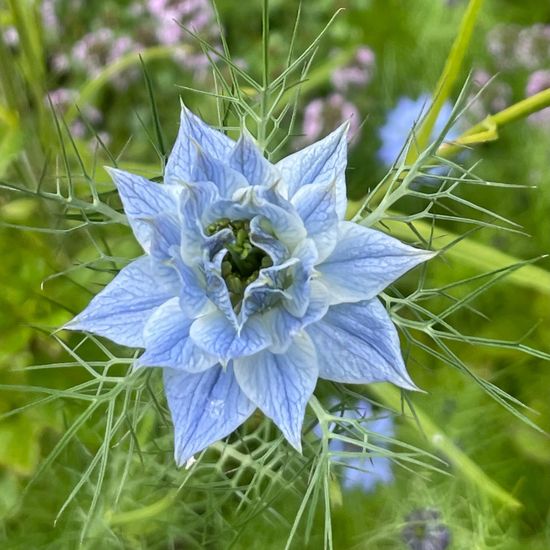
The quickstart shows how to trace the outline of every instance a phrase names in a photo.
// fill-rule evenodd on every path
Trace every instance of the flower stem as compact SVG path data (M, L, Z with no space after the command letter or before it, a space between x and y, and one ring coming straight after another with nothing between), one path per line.
M487 141L487 134L493 135L490 139L498 139L498 129L501 127L526 117L545 108L550 107L550 89L546 89L530 97L518 102L503 110L493 115L488 116L484 120L470 128L459 137L451 143L445 143L440 146L437 152L438 155L447 157L457 153L461 150L463 145L470 145Z
M412 144L407 155L407 163L412 164L427 145L441 109L447 100L453 89L459 76L465 56L469 46L478 15L484 0L470 0L462 21L460 29L449 54L433 95L433 102L416 136L416 144Z

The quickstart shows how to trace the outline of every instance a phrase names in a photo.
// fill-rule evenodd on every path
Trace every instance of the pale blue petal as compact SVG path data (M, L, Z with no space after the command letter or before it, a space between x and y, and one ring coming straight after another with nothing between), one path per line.
M417 389L407 373L401 353L399 338L396 329L383 305L376 298L369 301L350 304L342 304L330 307L327 313L323 318L306 329L317 349L322 351L318 354L319 362L319 377L338 382L360 384L386 381L407 389Z
M195 320L191 327L190 334L196 344L209 353L218 357L220 361L226 362L237 357L254 354L270 345L273 340L260 318L252 317L245 323L239 332L221 311L215 311L202 316Z
M200 314L208 301L205 290L204 276L195 268L188 266L182 259L178 249L171 251L173 265L181 281L180 295L180 305L187 317L195 318Z
M231 364L226 369L216 366L198 374L191 374L180 370L164 369L164 387L174 426L175 460L178 465L183 465L195 454L203 450L213 443L229 435L251 415L255 407L242 391L236 381Z
M262 226L262 216L256 216L250 220L250 240L253 244L266 252L271 258L274 264L279 264L289 257L289 252L287 247L264 229Z
M188 263L198 262L202 257L202 249L206 237L204 229L209 223L208 215L213 204L215 204L219 197L218 191L214 183L210 182L199 182L195 184L186 185L182 192L179 210L180 216L182 244L182 255Z
M322 262L333 250L336 244L338 236L338 215L336 209L336 180L331 180L318 185L307 185L299 188L291 200L304 223L308 236L315 242L318 252L318 263Z
M295 208L287 201L281 198L276 204L272 200L272 192L268 189L258 186L239 189L235 194L232 201L219 200L211 209L211 216L213 220L227 217L234 220L245 219L251 219L256 216L261 216L259 222L264 229L278 238L289 248L293 248L307 236L304 225Z
M263 155L249 134L245 130L241 135L230 157L229 162L231 167L244 175L250 185L259 185L270 186L281 177L276 169Z
M236 378L244 393L270 418L275 422L291 445L301 452L301 431L306 407L315 387L318 375L317 356L314 346L306 334L297 336L285 353L275 354L269 351L263 351L253 356L237 359L234 364Z
M371 299L410 269L434 256L432 252L411 247L379 231L364 227L351 222L340 222L339 231L339 239L333 252L324 262L315 268L321 273L324 282L331 291L332 303L353 302Z
M177 294L179 290L179 278L172 268L155 265L148 256L138 259L122 269L116 277L98 294L93 298L86 309L63 327L64 329L86 331L108 338L118 344L133 347L144 347L143 330L148 319L159 306Z
M222 312L236 329L238 326L237 317L234 310L226 283L221 273L221 265L228 251L224 248L215 254L213 261L205 259L204 264L204 270L206 294L216 307Z
M293 266L291 278L292 283L286 290L289 298L284 301L285 308L293 315L299 317L303 317L308 307L310 298L310 284L313 273L313 267L317 259L317 248L311 239L304 239L295 249L293 254L299 261Z
M157 260L162 261L171 258L174 248L179 248L181 241L181 231L178 218L176 214L167 213L159 216L147 222L151 227L152 232L151 237L149 254Z
M209 181L215 183L221 198L230 198L237 189L248 186L247 179L240 173L225 163L211 156L207 151L199 150L197 154L197 159L193 175L193 181Z
M180 299L175 297L158 307L148 320L144 328L145 353L138 360L138 366L169 367L195 373L204 371L217 363L217 359L196 346L189 336L189 331L192 321L183 312L180 306Z
M227 159L234 147L235 142L219 131L212 128L182 105L180 124L179 132L166 166L164 177L164 181L169 184L188 183L194 181L193 175L197 154L197 145L215 158L221 160Z
M248 285L244 294L241 315L241 321L245 322L248 317L254 313L275 307L283 298L292 299L292 295L288 293L285 289L287 282L293 275L295 265L300 261L296 258L292 258L283 263L267 268L261 269L258 278Z
M316 322L324 316L328 310L330 301L330 292L322 282L315 279L311 281L310 297L307 311L301 320L303 328L311 324Z
M336 186L336 208L340 220L344 217L347 203L346 197L345 171L347 163L347 141L346 136L349 125L347 122L323 139L281 160L276 166L281 174L284 181L288 187L288 195L291 199L297 191L305 185L314 184L323 184L334 179Z
M145 251L149 252L152 234L152 229L149 222L161 214L178 212L177 194L163 185L152 182L143 177L128 173L118 169L106 168L113 180L118 190L124 209L125 214L138 241Z
M287 310L282 307L274 307L265 311L261 315L265 325L269 327L270 334L272 341L268 349L275 353L281 353L287 350L294 337L302 328L303 324L302 320L290 314Z
M269 328L273 343L267 348L275 353L280 353L286 350L292 341L294 337L299 331L322 318L327 312L329 305L329 295L327 289L320 281L312 280L311 285L308 307L303 317L299 318L291 314L283 307L274 307L265 311L261 314L265 325Z

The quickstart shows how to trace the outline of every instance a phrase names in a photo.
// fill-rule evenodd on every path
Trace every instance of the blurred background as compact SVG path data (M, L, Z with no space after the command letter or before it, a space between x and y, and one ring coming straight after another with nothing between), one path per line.
M178 129L179 97L208 121L216 123L214 103L208 95L193 93L188 88L214 92L209 59L196 40L173 20L179 21L211 44L220 44L220 30L224 32L237 65L259 77L261 66L261 2L217 0L222 29L208 0L0 0L0 452L0 539L4 548L78 548L78 532L98 482L97 473L87 478L56 525L53 521L103 441L102 416L98 409L78 429L78 436L51 461L45 459L79 419L88 402L51 394L87 381L83 368L28 369L33 365L63 363L70 355L50 333L83 307L113 273L113 265L76 270L99 255L129 259L140 252L123 226L77 232L56 200L38 200L33 194L38 188L55 192L66 161L78 171L81 162L103 196L116 201L102 165L118 164L155 178L163 173L154 145L155 126L139 54L145 63L168 150ZM377 428L434 453L430 438L440 431L487 476L476 483L476 472L468 478L451 468L448 475L374 460L372 476L355 479L348 469L333 480L333 545L339 549L550 548L550 440L491 399L472 379L417 350L407 359L411 376L428 393L411 397L435 429L394 417ZM298 51L313 41L337 9L343 8L321 43L303 90L292 134L278 157L321 138L343 120L351 119L349 197L358 201L384 176L429 101L457 32L467 4L464 0L305 0L297 38ZM282 548L302 490L274 495L268 513L239 515L224 492L225 508L212 504L219 494L197 483L182 501L165 500L165 488L178 486L185 473L174 471L169 452L170 427L152 414L141 438L165 437L161 462L150 449L138 459L123 491L104 489L91 530L94 548ZM502 128L497 139L462 153L458 160L474 164L483 180L527 186L515 189L470 188L465 195L521 225L523 234L478 230L468 238L522 261L550 251L550 112L549 108ZM482 119L550 86L550 3L539 0L487 0L482 7L460 81L471 75L468 109L451 131L451 139ZM467 334L508 340L550 352L550 292L502 280L474 301L484 317L465 311L453 320ZM541 358L512 349L460 345L461 358L476 375L490 381L530 407L523 412L543 430L550 430L550 365ZM273 73L283 69L299 2L272 0L270 53ZM438 287L480 272L458 259L430 267L429 286ZM295 547L322 547L322 512L311 514L311 538L296 538ZM512 506L490 497L486 479L499 485L515 501ZM60 146L52 106L59 115L58 124L73 137ZM468 229L443 222L442 229L460 233ZM110 466L125 462L114 446ZM85 348L81 353L91 362L100 351ZM108 483L116 484L116 473L106 472ZM548 259L536 264L550 270ZM441 117L450 116L451 101ZM29 192L10 192L9 185Z

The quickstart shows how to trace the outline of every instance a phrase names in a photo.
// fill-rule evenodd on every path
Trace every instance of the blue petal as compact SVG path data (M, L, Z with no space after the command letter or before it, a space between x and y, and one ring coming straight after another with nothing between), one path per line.
M149 221L160 215L177 212L177 192L165 186L151 182L145 178L116 169L106 167L116 186L123 204L124 210L136 238L146 252L149 251L152 233L152 229Z
M196 346L189 336L189 330L193 320L185 315L180 307L179 298L175 297L168 301L155 310L146 323L144 330L145 351L138 361L138 366L170 367L194 373L204 371L217 363L216 359Z
M310 297L307 311L306 312L302 319L302 326L305 327L316 322L324 316L328 310L330 299L330 294L325 285L320 281L315 279L311 281Z
M292 269L292 284L286 289L289 297L284 303L287 310L292 314L298 317L302 317L305 313L308 307L310 298L310 283L313 273L313 267L317 259L317 250L312 240L306 239L295 248L293 254L299 261Z
M180 126L177 138L167 163L164 176L164 181L169 184L188 183L195 181L193 175L197 154L197 144L204 150L208 151L210 155L219 160L227 159L235 145L234 141L221 132L212 128L206 124L182 105Z
M232 168L238 171L245 176L250 185L262 185L269 186L276 182L280 177L276 169L263 155L249 134L245 130L241 135L230 157L229 163Z
M85 331L106 337L118 344L133 347L144 347L143 330L148 319L159 306L177 294L179 290L179 279L174 269L154 264L150 257L142 257L123 268L117 276L99 294L94 297L86 309L63 327L64 329Z
M347 163L347 145L346 136L349 125L347 122L323 139L283 159L276 165L288 187L289 198L292 198L299 188L311 184L322 184L334 180L336 184L336 208L340 220L344 217L347 203L346 197L345 171Z
M304 225L295 208L288 202L281 198L278 202L273 202L273 194L270 190L260 186L251 186L238 190L235 194L232 201L222 200L213 205L210 214L212 218L217 219L226 217L233 220L244 219L251 219L256 216L261 216L259 222L266 231L270 231L288 247L293 248L307 236Z
M332 303L353 302L371 299L410 269L434 256L432 252L411 247L381 232L361 226L351 222L340 222L339 231L339 239L333 252L324 262L315 268L321 273L327 287L331 289Z
M286 308L279 306L271 308L261 314L265 325L269 328L273 342L268 348L275 353L282 353L287 349L296 334L303 328L317 321L325 315L328 309L328 292L324 286L320 281L314 280L311 283L308 307L303 317L299 318L288 312Z
M256 246L268 253L274 264L279 264L289 257L289 253L288 248L280 241L271 235L263 228L261 222L263 217L257 216L250 220L250 241Z
M258 278L248 285L244 294L241 315L241 321L245 322L252 313L263 311L274 307L281 302L282 299L292 299L292 295L285 290L286 282L292 275L295 265L300 261L296 258L292 258L283 263L267 268L261 269Z
M218 200L219 196L216 186L211 182L200 182L195 184L186 185L182 192L179 210L180 216L182 244L182 256L192 264L193 259L197 263L202 257L202 249L206 236L203 230L209 222L207 216L213 204Z
M196 344L209 353L218 357L221 362L226 362L237 357L254 354L270 345L272 338L260 318L251 317L238 332L235 327L221 311L215 311L202 316L195 320L191 327L190 334Z
M227 253L227 249L222 249L217 253L212 261L204 260L204 273L206 284L206 293L208 297L226 317L230 321L234 327L238 327L237 317L234 310L226 283L221 273L221 265Z
M303 325L302 320L290 314L285 308L278 306L270 309L261 314L265 324L269 329L272 341L268 349L274 353L282 353L286 351L291 344L295 336L302 329Z
M181 280L180 297L180 306L187 317L195 318L201 313L208 301L204 287L205 285L203 275L196 269L187 265L182 259L178 249L171 251L173 265Z
M291 201L296 208L303 221L309 237L315 242L318 252L318 262L322 261L332 252L337 241L338 233L338 215L336 211L336 183L334 179L318 185L307 185L300 188L293 197Z
M306 329L317 349L322 350L319 354L319 377L338 382L364 384L374 382L386 381L407 389L417 389L407 373L401 353L399 339L396 329L384 307L377 298L366 302L332 306L321 320L311 325Z
M220 197L226 198L230 198L237 189L248 186L248 182L244 176L236 170L232 168L227 164L213 157L206 151L198 150L197 157L193 177L193 181L209 181L215 184L219 192Z
M317 357L313 344L307 336L303 334L297 336L285 353L275 354L269 351L263 351L253 356L235 360L235 376L244 393L280 428L284 437L301 453L301 432L306 406L314 390L318 376Z
M254 404L246 397L237 383L231 365L223 370L219 365L199 374L191 374L178 370L164 369L164 381L165 391L174 426L175 452L176 463L180 466L184 464L195 454L203 450L211 444L229 435L251 415L255 408Z
M178 248L181 243L181 231L178 218L175 214L166 214L158 216L152 220L147 222L150 226L152 230L149 254L159 261L163 261L171 258L173 249Z

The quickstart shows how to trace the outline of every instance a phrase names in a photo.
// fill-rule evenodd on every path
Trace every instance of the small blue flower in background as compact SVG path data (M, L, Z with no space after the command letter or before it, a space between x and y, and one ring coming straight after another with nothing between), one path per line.
M404 542L410 550L446 550L451 545L451 532L447 525L442 521L440 512L434 509L425 508L415 510L406 516L406 522L401 534Z
M361 489L366 492L373 492L378 484L389 484L394 480L391 459L380 456L367 456L360 458L354 458L338 457L338 461L345 462L348 467L344 468L342 472L342 486L347 489ZM387 415L376 416L373 412L372 406L367 401L361 400L353 408L344 410L342 414L342 418L365 419L361 424L373 434L378 434L384 437L394 437L394 422L392 417ZM337 439L330 439L330 450L334 452L343 451L359 452L361 448L347 444ZM385 440L376 438L370 442L380 447L386 447ZM316 426L315 432L321 437L320 427Z
M383 233L343 220L346 207L346 123L322 140L273 164L266 160L246 130L237 142L211 127L183 107L179 133L166 167L163 185L117 169L109 170L120 195L127 218L145 254L128 265L64 328L91 332L128 347L145 348L136 366L163 367L166 396L175 428L175 459L180 465L214 442L228 435L249 417L257 407L272 419L295 449L301 450L301 430L306 406L319 377L343 383L391 382L403 388L415 389L403 362L397 332L386 310L376 296L403 273L432 257L434 253L413 248Z
M400 98L395 106L388 114L386 122L379 130L379 136L382 143L377 155L381 162L387 167L392 166L399 156L412 130L427 112L431 102L431 97L425 93L416 100L406 97ZM433 129L431 139L435 139L443 130L451 117L452 105L446 101L441 110ZM447 135L446 140L456 139L461 133L454 126Z

